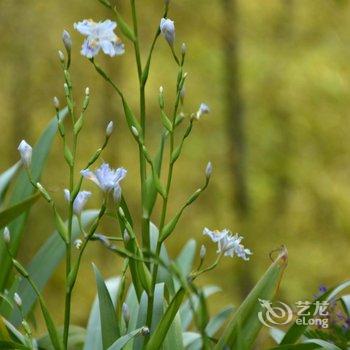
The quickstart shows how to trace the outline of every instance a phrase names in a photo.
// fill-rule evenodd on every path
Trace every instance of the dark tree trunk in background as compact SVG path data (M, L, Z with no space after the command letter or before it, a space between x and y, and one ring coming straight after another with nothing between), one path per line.
M227 126L230 149L229 154L233 178L234 196L234 207L244 220L248 214L249 207L246 177L246 162L245 157L246 155L243 105L240 90L239 57L239 46L237 28L237 4L236 0L222 0L224 13L223 40L223 44L225 64L225 84L226 102Z
M284 58L291 53L293 36L293 20L294 0L283 0L283 5L282 12L275 30L275 35L276 39L279 44L280 56L281 63L276 66L280 69L275 69L274 79L269 82L271 89L271 112L275 119L275 123L279 135L278 139L279 141L276 149L275 170L275 206L277 214L281 215L284 214L288 206L288 196L291 186L290 167L290 163L292 143L291 116L290 107L285 98L279 94L287 88L288 70L284 63Z
M240 71L239 58L239 44L238 25L237 0L222 0L223 10L223 40L224 62L224 80L226 117L227 133L229 145L229 151L228 155L232 174L233 202L233 207L241 222L243 231L248 226L249 202L247 186L246 165L246 148L245 125L243 103L241 93ZM253 284L251 273L245 265L240 267L236 271L238 277L239 291L241 298L245 298L251 289Z

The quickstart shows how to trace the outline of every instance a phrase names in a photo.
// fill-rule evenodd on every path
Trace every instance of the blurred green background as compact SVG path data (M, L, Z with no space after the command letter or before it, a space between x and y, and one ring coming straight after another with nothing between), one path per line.
M217 284L223 288L221 295L213 297L212 311L227 303L238 304L269 264L269 253L283 243L288 247L290 259L278 297L290 303L311 298L319 284L332 285L347 278L350 265L348 255L350 220L350 136L349 112L350 106L350 3L346 0L271 0L265 1L245 0L173 0L169 17L175 20L177 50L183 41L188 45L186 99L185 112L194 112L202 100L210 105L212 112L197 124L177 166L169 213L174 213L190 194L203 182L205 165L210 159L215 167L210 188L184 215L175 234L168 240L168 248L174 257L188 239L193 238L208 246L208 261L215 257L215 247L200 234L204 226L221 229L226 227L245 236L245 244L255 252L250 262L226 259L216 271L209 274L201 282ZM24 0L1 0L0 5L0 63L1 86L0 90L1 172L18 160L16 148L22 138L33 144L54 113L51 100L56 94L63 101L63 78L56 50L62 49L61 33L64 28L71 32L74 41L72 72L76 97L81 102L86 85L91 88L91 102L79 149L81 167L103 141L106 123L113 119L118 127L103 158L114 166L124 166L130 171L122 187L136 219L140 214L137 149L126 128L119 99L79 53L83 38L73 30L73 23L85 18L100 20L113 17L97 0L46 1ZM160 40L156 47L147 93L148 105L147 145L154 151L158 145L161 126L157 102L158 86L164 85L167 107L171 108L177 74L177 70L165 40ZM96 290L91 267L92 260L102 269L106 277L120 273L121 261L96 244L88 250L74 296L73 319L75 324L85 324L91 303ZM126 55L112 59L99 54L97 61L115 78L136 112L138 97L136 72L132 46L126 42ZM53 230L50 208L42 201L33 210L21 249L21 260L28 261ZM60 140L57 138L42 180L63 208L64 203L62 191L67 185L67 171L62 157ZM138 0L143 62L162 14L162 0ZM59 270L45 292L58 320L62 319L64 280ZM125 0L119 0L118 5L127 20L130 16L129 2ZM94 187L86 184L94 193L94 199L89 202L91 209L99 204L99 191ZM106 220L102 229L103 233L114 234L116 228Z

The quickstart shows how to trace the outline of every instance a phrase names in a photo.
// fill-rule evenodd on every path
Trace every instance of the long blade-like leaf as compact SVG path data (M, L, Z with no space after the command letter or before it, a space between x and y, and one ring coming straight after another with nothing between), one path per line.
M44 131L39 140L33 148L32 164L31 168L32 176L34 181L39 181L42 172L54 137L57 130L57 118L55 117ZM24 199L33 194L34 190L28 179L28 177L25 170L22 170L17 179L10 200L9 205L15 205L23 201ZM19 246L25 223L26 223L29 211L26 211L9 225L11 233L11 250L14 256L16 256ZM11 265L11 261L6 251L6 248L2 240L0 240L0 264L1 268L0 273L0 292L4 289L7 281ZM67 113L67 108L61 111L59 116L61 119L65 117Z
M120 335L119 323L118 322L116 316L115 308L110 295L103 278L100 272L97 267L93 265L94 270L96 279L99 302L100 315L102 335L102 339L103 349L108 349L116 340Z
M126 346L128 342L132 340L135 337L141 334L142 328L139 328L121 337L111 345L108 349L109 350L120 350Z
M40 193L37 193L27 198L21 202L10 207L0 212L0 229L1 229L8 225L15 219L25 212L25 211L29 210L34 203L40 198Z
M15 164L0 175L0 204L2 204L4 197L8 187L9 187L11 181L18 171L20 167L21 163L22 162L18 162Z
M178 311L183 300L185 294L185 290L181 288L176 294L169 305L157 327L151 336L149 341L146 346L145 350L156 350L160 349L171 325Z
M57 231L55 231L39 250L27 268L28 272L38 289L38 290L42 291L45 286L55 271L65 254L65 245ZM21 279L20 283L15 283L11 289L12 293L16 292L21 296L22 302L22 312L25 317L30 311L37 297L36 293L33 290L26 279ZM83 227L87 227L97 216L99 211L95 210L90 210L82 213L81 219ZM18 325L21 321L22 318L20 312L15 308L10 319L13 324ZM74 240L81 234L77 220L74 218L72 230L72 240ZM4 315L4 311L2 308L1 310Z
M84 350L102 350L102 337L100 316L98 294L94 301L90 314L88 322L87 329L86 340L84 346ZM115 301L118 292L120 281L120 277L116 277L118 278L113 278L106 280L106 285L112 300Z
M238 343L238 342L242 343L239 346L243 345L243 349L249 349L251 348L262 325L258 318L258 314L261 309L259 299L265 299L269 300L273 299L275 293L278 288L283 272L287 264L287 252L284 247L279 256L266 272L247 297L234 314L233 317L227 326L214 349L217 350L221 350L226 347L231 348L238 348Z

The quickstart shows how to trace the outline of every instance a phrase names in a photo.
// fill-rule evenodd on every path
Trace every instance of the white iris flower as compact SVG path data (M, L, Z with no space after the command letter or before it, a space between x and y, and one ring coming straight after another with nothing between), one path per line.
M88 58L92 58L96 56L101 49L107 55L112 57L124 54L125 50L124 45L118 37L114 32L114 30L117 26L116 22L110 20L106 20L102 22L95 22L91 19L87 20L86 19L82 21L74 24L74 28L86 37L86 38L82 46L81 53L84 56Z
M249 260L249 256L252 255L252 252L241 244L243 237L237 234L233 235L229 230L225 229L221 231L217 230L213 231L207 228L204 228L203 233L211 238L213 242L218 244L218 248L217 253L225 253L223 255L232 257L236 256L245 260Z

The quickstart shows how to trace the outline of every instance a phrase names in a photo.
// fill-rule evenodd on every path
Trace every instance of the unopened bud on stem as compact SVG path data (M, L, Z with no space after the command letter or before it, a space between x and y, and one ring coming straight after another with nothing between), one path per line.
M133 134L135 137L139 137L139 133L136 127L135 126L131 126L131 130Z
M106 136L109 137L110 137L114 129L114 125L113 121L110 121L107 126L106 129Z
M206 248L203 244L200 249L200 259L203 260L206 255Z
M82 241L81 239L76 239L74 242L74 247L78 250L80 250L81 247L83 242Z
M141 331L141 335L144 336L148 336L150 333L150 331L148 327L144 326L145 327L142 327Z
M70 54L72 46L72 40L70 35L68 31L66 30L64 30L62 34L62 40L65 47L68 53L69 54Z
M209 161L206 167L205 174L208 179L211 177L213 169L211 161L210 163Z
M5 227L3 233L3 238L5 243L8 244L10 243L11 237L10 231L8 227Z
M181 52L183 56L185 55L187 51L187 47L185 43L183 43L181 47Z
M127 243L130 241L130 236L128 232L126 231L128 230L124 230L123 237L124 242Z
M59 99L55 96L53 99L53 104L56 110L58 110L60 105Z
M29 168L31 164L32 154L32 147L24 140L22 140L19 145L18 148L19 154L20 152L21 160L22 162L25 167Z
M60 49L58 52L58 56L61 63L64 63L65 59L65 57L62 51Z
M164 108L164 90L162 85L159 90L159 104L161 109L163 110Z
M22 300L20 296L19 297L18 293L14 293L14 297L13 298L17 306L20 307L22 306Z
M125 303L123 303L122 308L122 313L125 324L128 325L130 320L130 313L128 305Z
M173 21L167 18L162 18L160 24L160 28L161 32L170 46L172 47L174 45L175 37L175 26Z

